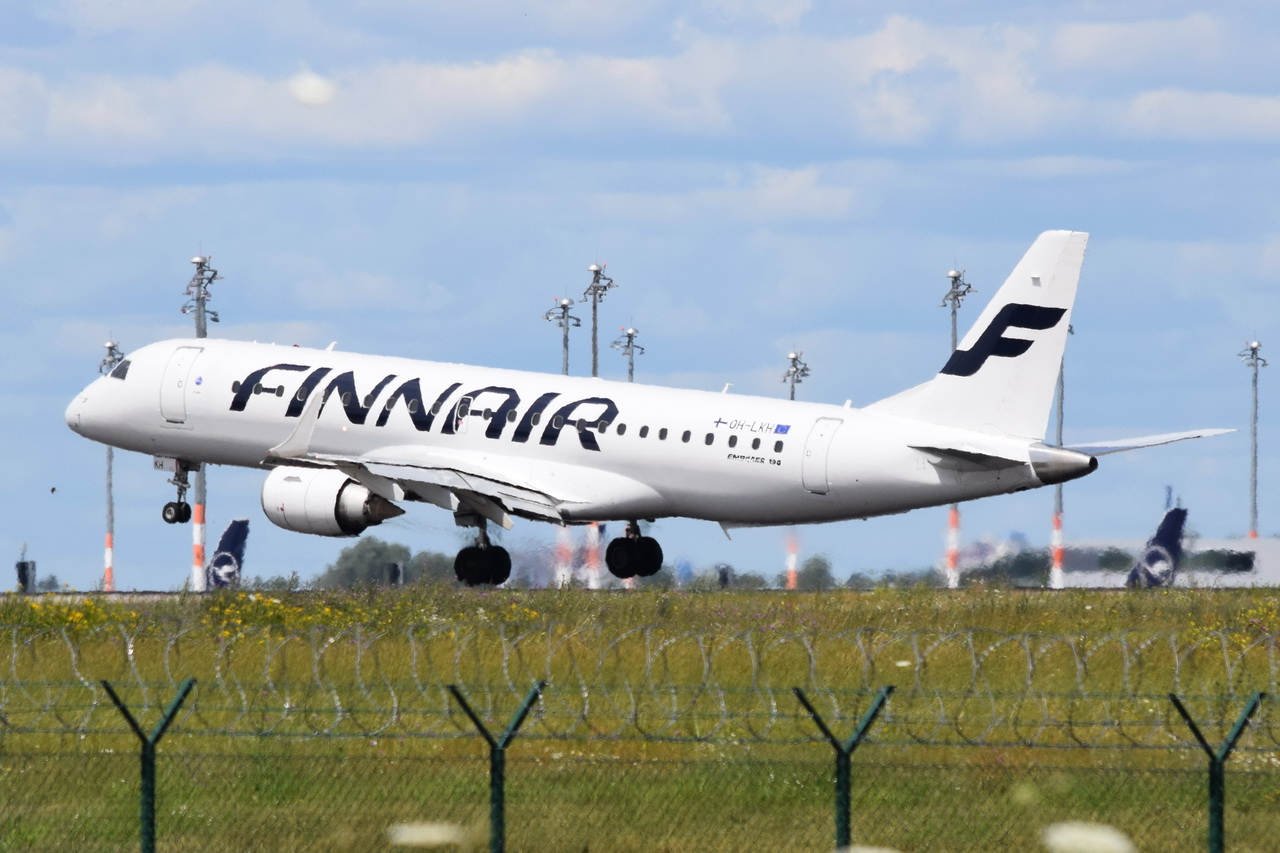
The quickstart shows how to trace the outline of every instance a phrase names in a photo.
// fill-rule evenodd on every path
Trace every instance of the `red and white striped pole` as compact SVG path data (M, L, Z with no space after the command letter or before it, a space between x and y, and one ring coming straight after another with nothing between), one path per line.
M107 532L105 538L104 560L103 589L106 592L114 592L113 559L113 532Z
M592 521L587 528L585 554L586 562L587 584L588 589L600 589L600 532L598 523Z
M786 571L786 590L794 590L797 588L797 569L798 541L793 531L788 535L787 544Z
M557 529L556 542L554 552L554 584L556 588L565 589L570 587L572 578L572 549L570 528L566 525L562 525Z
M206 588L205 565L205 543L206 539L205 522L205 503L198 502L192 507L193 535L192 589L197 592L204 592Z
M1051 552L1052 562L1049 583L1051 589L1064 589L1064 576L1063 561L1064 551L1062 529L1062 511L1055 511L1053 515L1053 526L1051 540Z
M956 590L959 586L959 571L958 564L960 523L958 506L953 504L949 511L946 550L946 572L947 588Z

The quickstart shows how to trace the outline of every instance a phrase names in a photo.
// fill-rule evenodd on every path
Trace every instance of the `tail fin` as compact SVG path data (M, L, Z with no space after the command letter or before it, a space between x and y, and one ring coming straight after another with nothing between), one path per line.
M1172 585L1182 556L1182 541L1187 509L1175 508L1167 511L1152 538L1148 541L1143 553L1131 570L1125 585L1131 588L1148 588Z
M1063 354L1088 234L1083 232L1049 231L1039 235L937 376L925 383L869 406L867 410L982 432L1039 439L1044 437Z
M230 522L220 538L218 545L206 569L206 589L212 589L238 586L247 542L249 519L235 519Z

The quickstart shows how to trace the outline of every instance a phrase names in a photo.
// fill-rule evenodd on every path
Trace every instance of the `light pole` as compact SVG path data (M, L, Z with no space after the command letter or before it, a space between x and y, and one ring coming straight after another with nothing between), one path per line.
M1257 528L1258 504L1257 500L1258 444L1258 388L1259 368L1269 365L1267 360L1259 355L1261 343L1255 340L1247 343L1246 348L1239 355L1246 365L1252 369L1251 453L1250 476L1250 515L1249 538L1257 539Z
M606 276L602 265L593 264L588 267L588 271L592 272L593 278L591 283L584 292L583 302L590 301L592 306L592 377L598 377L598 304L604 297L608 290L616 286L612 279Z
M545 313L544 319L554 322L563 329L562 372L566 377L569 373L569 330L571 326L580 326L580 320L569 313L574 300L567 298L556 299L556 305Z
M212 298L208 287L220 277L215 269L210 266L211 256L196 256L190 261L197 268L185 291L188 300L181 309L182 314L194 314L196 338L202 339L207 337L207 321L218 322L219 318L216 312L207 309L207 302ZM205 592L205 566L206 486L205 467L201 465L196 469L194 482L193 532L192 589L198 592Z
M1062 531L1062 518L1064 509L1063 496L1063 484L1059 483L1054 486L1055 497L1051 541L1051 556L1052 560L1049 583L1050 589L1061 589L1065 586L1064 571L1064 549ZM1065 391L1065 354L1060 366L1056 392L1056 446L1063 447ZM1068 326L1068 334L1074 334L1073 326Z
M804 378L810 376L810 369L806 363L802 361L803 352L793 351L788 354L789 366L782 377L782 381L789 384L789 398L794 402L796 385L801 384Z
M104 570L102 584L103 592L114 592L114 510L113 487L113 448L109 444L106 449L106 526L104 556ZM123 359L123 355L117 343L109 340L104 345L107 354L99 364L99 373L105 375L110 374Z
M627 357L628 366L627 381L633 383L634 371L634 357L637 353L642 355L645 351L643 347L634 342L639 332L634 328L628 327L622 330L623 336L611 343L611 347L617 349Z
M957 320L958 310L965 296L974 291L973 287L963 279L964 272L953 269L946 274L951 284L939 307L950 307L951 353L955 352L958 346L958 335ZM952 503L949 508L948 523L946 579L948 588L954 589L959 587L958 555L959 545L959 507L957 503Z

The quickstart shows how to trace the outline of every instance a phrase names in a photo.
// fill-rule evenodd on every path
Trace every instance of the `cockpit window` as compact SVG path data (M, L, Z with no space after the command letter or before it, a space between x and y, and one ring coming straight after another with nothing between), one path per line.
M130 365L130 361L126 359L121 361L109 374L110 377L122 380L126 378Z

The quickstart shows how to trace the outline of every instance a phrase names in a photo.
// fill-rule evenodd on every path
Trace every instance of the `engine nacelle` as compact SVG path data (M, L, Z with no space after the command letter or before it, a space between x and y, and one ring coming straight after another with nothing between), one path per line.
M263 511L274 524L290 531L337 537L356 537L369 527L405 513L403 509L377 495L342 472L334 469L316 469L282 466L271 470L260 493Z

